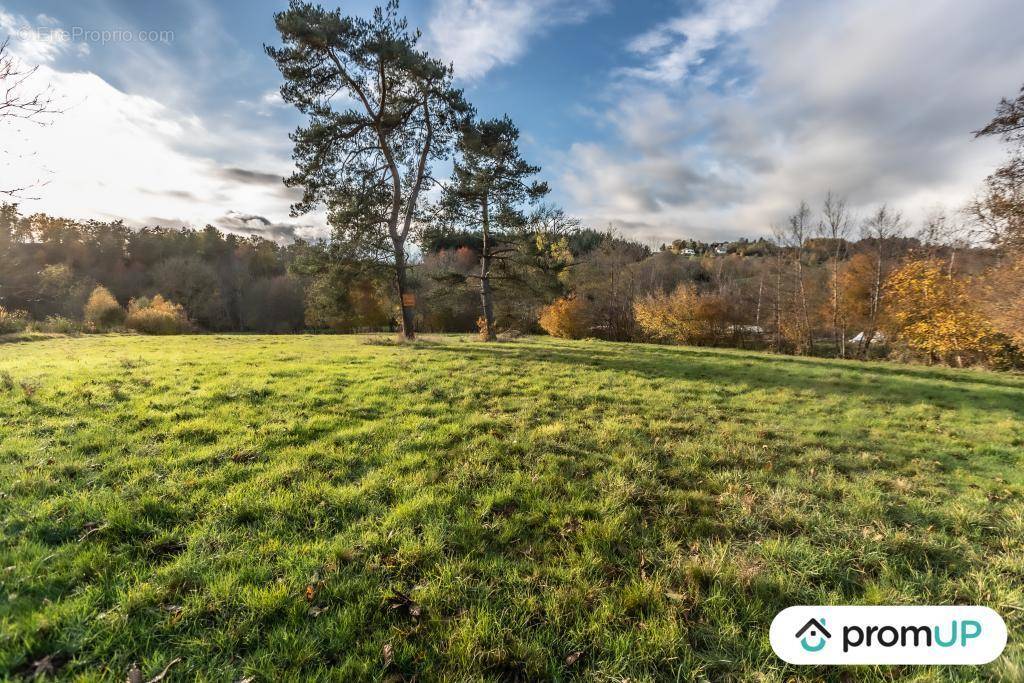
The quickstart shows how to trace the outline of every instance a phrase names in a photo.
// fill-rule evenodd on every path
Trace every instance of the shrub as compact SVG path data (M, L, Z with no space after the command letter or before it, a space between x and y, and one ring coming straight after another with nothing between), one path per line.
M715 294L699 294L693 285L680 285L670 294L659 293L643 297L634 304L635 317L642 330L652 338L672 342L690 344L712 344L723 340L728 333L731 316L728 303L722 296Z
M991 352L986 360L986 364L990 369L1006 371L1019 371L1024 370L1024 347L1016 343L1015 338L999 333L994 336L993 340L996 348Z
M478 331L478 337L480 341L489 341L491 338L486 318L483 316L479 316L476 322L476 324Z
M590 335L592 324L592 317L584 301L574 296L570 296L558 299L543 309L539 318L539 324L550 336L573 339L580 339Z
M122 324L125 319L125 311L106 287L97 286L90 295L85 305L83 313L84 322L91 328L98 330L108 330Z
M67 317L54 315L56 316L47 316L45 320L39 323L35 326L38 331L47 333L68 334L74 333L80 331L80 325L76 322Z
M0 334L4 334L21 332L25 330L29 322L29 318L27 313L23 311L17 310L12 311L0 306Z
M161 335L180 334L189 329L189 323L183 307L165 299L159 294L151 299L143 297L130 301L126 324L129 328L145 334Z

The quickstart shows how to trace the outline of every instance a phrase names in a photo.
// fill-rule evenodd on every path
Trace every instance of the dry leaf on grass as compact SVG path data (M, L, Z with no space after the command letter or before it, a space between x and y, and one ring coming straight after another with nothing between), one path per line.
M392 595L388 597L386 602L389 609L403 612L414 621L418 620L422 612L421 606L417 603L408 595L400 591L395 590Z

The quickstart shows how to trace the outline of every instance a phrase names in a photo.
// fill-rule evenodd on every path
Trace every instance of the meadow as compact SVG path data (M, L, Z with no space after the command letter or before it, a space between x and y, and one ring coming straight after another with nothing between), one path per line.
M135 662L144 681L167 669L166 680L539 680L1024 680L1024 376L780 356L728 350L530 338L490 345L465 337L439 336L408 344L366 337L208 335L163 338L113 335L30 339L0 345L0 674L122 682ZM1001 658L984 667L798 668L785 665L770 651L767 628L777 611L793 604L982 604L996 609L1008 623L1011 641Z

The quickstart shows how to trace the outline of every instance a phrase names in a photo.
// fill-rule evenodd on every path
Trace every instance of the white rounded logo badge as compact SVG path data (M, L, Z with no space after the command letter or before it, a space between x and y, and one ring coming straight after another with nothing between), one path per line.
M781 611L772 622L769 637L774 652L785 662L800 665L922 664L935 665L977 665L991 662L1001 654L1007 642L1007 630L1003 619L991 608L975 606L794 606Z

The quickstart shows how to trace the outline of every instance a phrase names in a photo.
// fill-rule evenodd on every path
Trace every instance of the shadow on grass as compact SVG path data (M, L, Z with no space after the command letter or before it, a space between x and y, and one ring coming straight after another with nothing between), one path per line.
M483 360L499 357L518 362L545 362L641 375L646 378L691 381L714 381L757 389L785 389L814 392L822 396L840 394L859 397L873 402L912 405L923 403L946 409L964 409L1006 411L1024 419L1024 379L1010 375L1003 377L966 370L941 370L900 366L886 367L871 363L777 356L767 354L706 348L623 345L586 343L575 348L562 341L542 345L438 345L430 350Z
M70 335L58 333L20 332L16 333L0 334L0 345L30 342L41 341L78 336L77 334Z

